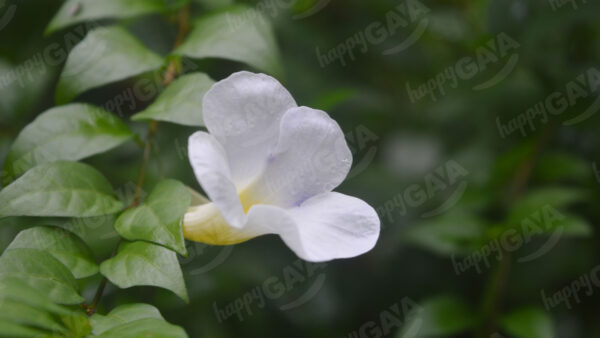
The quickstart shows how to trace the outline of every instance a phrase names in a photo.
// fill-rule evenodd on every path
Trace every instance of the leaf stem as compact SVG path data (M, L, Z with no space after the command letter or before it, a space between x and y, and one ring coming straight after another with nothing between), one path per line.
M132 203L126 209L134 208L139 205L146 176L146 172L149 161L152 148L153 140L158 130L158 122L154 120L150 121L149 131L143 144L144 152L135 192ZM190 8L187 4L178 12L178 31L173 49L182 44L190 29L189 20ZM163 77L163 83L165 87L171 84L174 80L181 72L181 58L172 58L169 63ZM91 305L81 304L82 308L85 310L87 315L90 316L94 314L100 301L109 280L104 276L98 287ZM113 252L111 257L114 257L117 253L122 240L119 240Z

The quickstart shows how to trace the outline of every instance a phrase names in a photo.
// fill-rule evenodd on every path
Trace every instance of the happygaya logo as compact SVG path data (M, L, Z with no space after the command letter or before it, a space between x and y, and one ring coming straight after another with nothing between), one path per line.
M600 109L600 71L592 67L565 84L564 87L558 89L535 104L525 111L505 122L501 121L500 117L496 117L496 122L500 136L504 139L517 131L524 137L535 131L541 126L545 125L553 118L572 113L577 115L562 122L563 126L571 126L581 123L595 115ZM585 105L581 103L590 103ZM579 108L581 105L583 109Z
M15 15L17 9L17 5L12 3L11 4L7 4L7 0L0 0L0 31L1 31L11 22Z
M345 179L349 179L356 176L364 171L370 164L374 160L377 153L379 137L367 127L363 125L359 125L357 128L345 134L346 141L353 156L353 166Z
M196 276L208 273L221 265L230 257L234 247L233 245L217 246L210 245L199 242L189 242L186 248L189 256L180 258L180 265L191 265L190 271L190 275Z
M429 24L429 20L427 17L431 10L421 2L417 0L407 0L400 3L394 8L387 12L383 20L374 21L364 28L328 50L321 52L320 48L316 46L316 55L320 65L323 68L337 61L344 67L351 61L355 61L358 53L366 54L371 46L377 46L382 44L390 39L415 26L414 30L400 43L383 51L383 55L390 55L398 53L408 48L417 42L426 30Z
M516 224L503 232L477 250L464 257L458 258L453 254L451 258L455 273L459 275L473 268L478 274L482 273L485 269L490 269L492 261L501 261L505 254L513 253L527 245L534 243L534 237L550 234L545 242L536 249L526 254L517 257L517 262L522 263L531 262L543 256L549 252L557 245L564 233L567 217L551 206L547 205L535 211L528 215Z
M447 95L448 88L456 89L461 81L468 81L480 74L488 73L490 69L494 69L501 68L494 75L481 82L472 86L472 90L478 91L490 88L498 84L508 77L517 66L519 59L519 55L516 51L521 47L518 42L505 33L501 33L490 39L484 44L476 48L474 55L463 57L454 64L446 68L428 80L421 84L413 87L407 81L406 86L410 101L414 103L427 96L433 101L437 101L438 97L443 97Z
M421 218L430 218L445 213L458 203L464 194L468 186L468 182L467 177L470 173L464 167L454 160L450 160L435 169L431 172L424 176L422 182L415 183L410 185L399 194L392 198L376 209L378 214L382 220L386 217L389 223L394 221L394 212L399 213L402 217L406 215L409 209L414 209L422 207L429 201L443 199L444 201L429 209L421 213Z
M239 297L220 308L215 300L212 305L218 322L221 323L231 317L235 316L240 322L253 315L257 309L263 309L267 306L267 302L281 303L277 307L283 311L291 310L299 307L307 303L317 295L324 285L326 278L325 270L327 263L312 263L297 259L293 263L286 266L282 269L281 274L274 275L267 278L259 285L249 290Z
M384 310L380 312L378 316L372 320L365 322L358 328L348 334L343 338L378 338L385 337L401 329L401 337L408 338L417 337L420 330L423 324L423 318L422 316L423 308L418 304L408 297L404 297L400 302L393 304Z

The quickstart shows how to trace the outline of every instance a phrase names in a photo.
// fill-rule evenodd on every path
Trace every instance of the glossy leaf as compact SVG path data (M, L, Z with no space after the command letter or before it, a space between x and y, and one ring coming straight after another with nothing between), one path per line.
M0 305L4 300L15 301L57 315L68 315L72 313L72 311L65 307L54 303L48 296L47 294L41 292L40 290L25 283L19 278L8 275L2 275L0 278Z
M145 203L136 208L128 210L121 215L117 220L115 224L115 228L120 235L129 240L142 240L151 242L165 246L183 255L186 255L186 250L181 223L184 215L191 203L191 197L185 186L180 182L173 180L165 180L158 183L156 187L153 189Z
M0 320L5 320L22 325L31 326L41 329L53 332L63 332L67 330L53 318L49 313L31 306L11 300L2 300L0 303Z
M108 181L96 170L88 165L80 163L59 161L40 165L30 170L0 192L0 217L11 216L49 216L72 217L88 217L114 213L122 209L122 203L114 198L112 187Z
M501 319L501 325L504 331L513 337L518 338L551 338L556 336L550 315L542 309L532 308L524 308L510 313Z
M94 314L90 319L93 329L93 335L100 335L106 331L123 324L146 318L151 318L164 320L158 309L151 305L147 304L143 304L128 304L117 307L111 311L106 315Z
M163 63L163 58L150 50L143 45L125 29L117 26L113 26L106 28L98 28L88 33L82 41L72 49L60 77L56 94L56 103L61 104L67 103L85 91L160 68Z
M183 338L188 337L184 330L181 327L170 324L163 320L154 318L145 318L117 326L98 336L107 338L112 337L130 338L145 337Z
M66 0L46 29L46 34L48 34L65 27L78 23L86 21L108 18L128 18L153 13L165 11L175 6L169 6L169 2L164 0L104 0L100 1L94 0ZM178 1L174 4L180 4L184 1Z
M236 6L223 11L203 17L196 21L190 34L183 44L176 50L175 54L196 58L222 58L245 63L259 70L279 76L282 72L279 54L272 28L267 19L259 11L243 6Z
M28 249L13 249L4 252L0 259L0 276L8 276L21 279L23 282L45 294L53 301L60 304L77 304L85 301L78 293L78 286L71 272L60 262L50 255L40 250Z
M98 273L98 267L91 251L82 240L70 232L61 228L40 226L21 231L14 239L6 250L26 248L33 249L38 249L47 252L66 266L71 271L75 278L84 278Z
M154 286L164 288L172 291L187 302L188 298L182 272L177 259L176 253L164 247L145 242L131 242L122 244L117 255L101 264L100 269L101 273L113 283L121 288L126 288L134 286Z
M201 73L192 73L181 77L177 79L167 87L165 91L145 110L133 116L131 120L158 120L191 126L204 126L202 111L202 102L204 95L215 82L205 74Z
M5 176L5 184L39 164L61 160L76 161L108 150L117 146L134 136L126 125L113 115L95 106L84 104L72 104L51 109L38 116L35 120L22 130L8 153L4 166Z

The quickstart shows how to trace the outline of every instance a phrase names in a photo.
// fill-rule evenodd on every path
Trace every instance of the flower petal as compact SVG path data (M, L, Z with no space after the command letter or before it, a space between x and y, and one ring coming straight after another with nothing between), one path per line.
M331 191L341 183L349 172L352 162L352 155L340 126L324 112L305 107L291 108L282 118L279 142L271 155L264 171L258 179L249 187L250 195L255 196L258 203L273 204L286 208L300 205L306 200L315 195Z
M362 200L335 192L331 192L318 195L306 201L299 207L287 210L278 207L267 205L256 205L252 207L248 215L248 222L245 228L255 234L277 233L292 250L302 259L314 262L320 262L334 259L355 257L372 249L378 239L380 230L380 221L374 209Z
M188 146L189 159L197 179L210 199L217 207L226 221L233 227L240 228L244 225L246 218L234 184L231 178L229 165L223 148L213 136L203 132L197 132L190 136Z
M203 100L203 117L208 130L224 146L230 166L232 177L238 188L242 188L262 171L269 153L278 141L280 121L286 111L297 106L292 96L277 80L264 74L256 74L248 72L238 72L223 80L216 83L206 94Z

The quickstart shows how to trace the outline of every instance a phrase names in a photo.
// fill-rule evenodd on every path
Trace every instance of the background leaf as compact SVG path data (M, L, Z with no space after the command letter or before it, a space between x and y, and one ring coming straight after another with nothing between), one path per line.
M181 183L175 180L163 180L157 184L150 194L147 200L140 206L126 211L118 218L115 224L115 228L120 235L129 240L144 240L165 246L185 256L186 252L181 223L184 215L191 203L191 197L185 186Z
M14 249L4 252L0 259L0 276L7 276L19 278L24 282L46 294L55 302L61 304L78 304L85 300L77 293L78 287L74 277L68 269L60 262L43 251L31 249Z
M201 73L192 73L180 77L170 84L160 96L147 108L136 115L132 116L132 120L137 120L150 119L171 122L183 125L196 126L204 126L202 110L202 102L204 95L215 82L205 74Z
M22 130L10 149L4 164L5 176L5 185L29 169L39 164L61 160L76 161L92 155L104 152L121 144L133 136L129 128L116 117L100 108L85 104L72 104L51 109L39 115L35 120Z
M523 308L510 313L505 316L501 319L501 325L504 330L513 337L518 338L552 338L556 336L554 330L552 320L548 313L542 309L534 308Z
M84 278L98 273L98 266L95 261L92 252L82 240L68 231L61 228L40 226L21 231L14 239L6 250L27 248L41 250L47 252L66 266L71 272L75 278Z
M11 216L51 216L74 217L88 217L114 213L122 209L122 203L114 198L111 185L99 172L90 166L81 163L60 161L40 165L30 170L0 192L0 217Z
M162 0L105 0L101 1L91 0L66 0L63 4L46 29L46 34L48 34L65 27L78 23L86 21L107 18L128 18L141 15L165 11L174 6L168 6L169 2ZM177 2L181 4L182 0Z
M254 9L243 6L236 6L224 11L208 15L196 21L190 34L183 44L176 50L175 54L196 58L222 58L246 63L260 70L276 75L281 75L282 69L279 58L279 53L270 23L262 14Z
M138 241L122 244L117 255L101 264L100 269L101 273L113 283L121 288L125 288L143 285L161 287L172 291L187 302L188 298L184 280L175 252L161 246L155 245L150 243Z
M56 99L57 104L63 104L70 101L80 94L90 89L131 77L160 68L163 63L163 58L150 50L143 45L125 29L117 26L112 26L107 28L101 27L93 30L77 45L71 51L62 72L57 86Z
M90 319L93 329L93 335L99 335L112 328L124 324L141 319L148 318L163 319L163 318L158 309L151 305L139 303L137 304L128 304L119 306L106 315L94 314Z
M98 336L99 337L116 337L131 338L152 336L173 338L188 337L184 330L180 327L168 323L163 320L152 318L145 318L117 326Z

